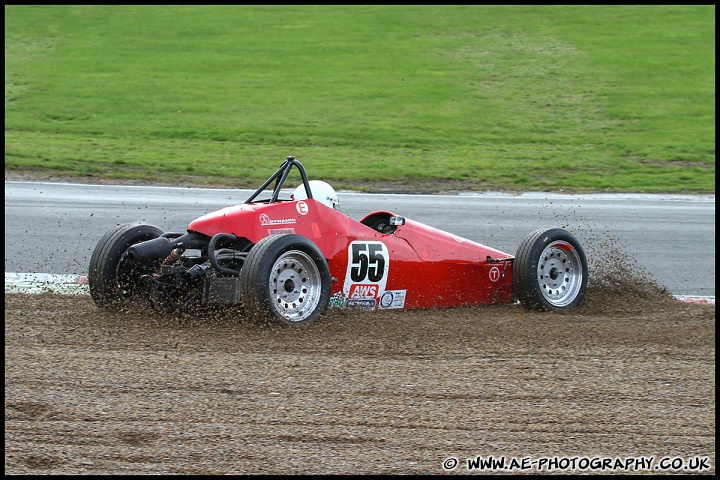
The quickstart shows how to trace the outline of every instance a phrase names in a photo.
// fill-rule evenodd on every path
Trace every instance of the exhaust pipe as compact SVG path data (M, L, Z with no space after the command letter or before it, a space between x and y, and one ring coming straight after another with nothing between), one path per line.
M170 239L163 237L159 237L154 239L132 245L127 251L128 256L135 261L141 263L150 263L157 260L163 260L169 256L173 249L173 244Z

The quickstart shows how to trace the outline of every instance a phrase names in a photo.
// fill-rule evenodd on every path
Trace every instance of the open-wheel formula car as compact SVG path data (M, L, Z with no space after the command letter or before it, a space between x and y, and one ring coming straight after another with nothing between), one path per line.
M588 278L587 260L581 245L573 235L561 228L537 229L520 243L515 256L387 211L374 211L358 221L339 211L337 193L324 181L309 181L303 165L289 156L274 174L242 204L227 207L194 219L184 232L166 232L147 224L120 224L106 233L99 241L91 257L88 276L91 297L99 308L114 309L120 304L140 304L168 312L185 310L192 305L236 305L250 318L294 326L316 322L329 307L355 308L367 310L451 307L520 302L526 309L558 311L577 307L585 296ZM289 199L281 199L281 190L293 169L297 170L302 181Z

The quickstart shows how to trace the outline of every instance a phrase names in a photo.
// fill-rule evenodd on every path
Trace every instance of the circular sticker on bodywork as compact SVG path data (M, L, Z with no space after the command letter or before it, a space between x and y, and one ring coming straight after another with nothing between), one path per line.
M500 278L500 270L497 266L493 266L490 270L489 273L489 277L490 281L495 282L497 282Z
M306 215L308 212L308 205L303 201L299 201L296 205L296 209L300 215Z
M406 294L407 290L387 290L381 294L378 304L378 309L400 309L404 308Z

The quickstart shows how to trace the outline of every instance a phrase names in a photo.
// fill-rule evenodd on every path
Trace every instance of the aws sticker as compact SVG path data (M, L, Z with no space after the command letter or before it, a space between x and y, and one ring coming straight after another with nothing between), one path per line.
M355 298L376 298L379 292L377 284L352 284L349 291L348 298L352 299Z
M378 306L379 309L399 309L404 308L406 292L406 290L389 290L384 292L383 292L379 299Z
M352 241L348 247L348 261L343 290L344 296L348 298L376 298L386 287L390 263L390 258L388 250L384 243L377 241Z

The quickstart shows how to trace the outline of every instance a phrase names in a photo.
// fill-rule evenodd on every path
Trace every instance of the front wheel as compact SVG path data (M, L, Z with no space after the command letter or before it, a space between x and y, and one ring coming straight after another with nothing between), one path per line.
M142 275L155 272L154 266L142 264L135 261L127 253L128 248L138 243L160 237L163 231L150 225L136 224L121 224L107 232L99 241L91 257L88 275L88 280L91 296L96 305L104 309L110 309L129 302L134 298L142 295L143 286L141 280Z
M266 236L250 250L241 272L240 279L240 287L243 309L247 316L255 320L269 320L285 326L297 326L315 322L328 306L331 287L331 277L327 261L315 244L305 237L295 234Z
M538 229L528 235L518 248L513 264L513 289L523 307L529 310L548 311L560 311L577 307L582 301L586 293L588 278L588 268L585 254L578 240L571 233L559 228Z

